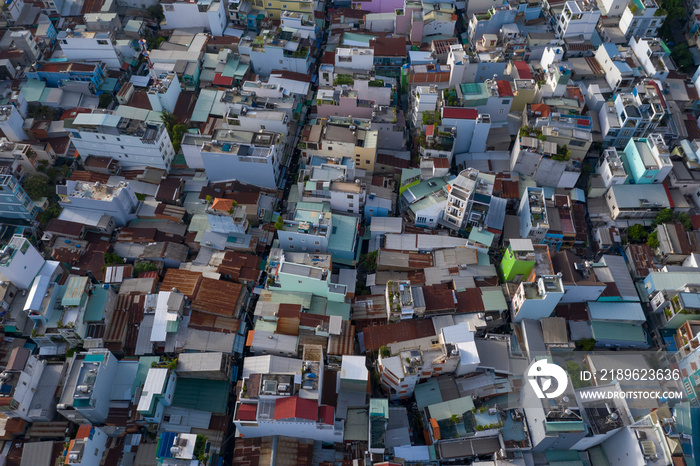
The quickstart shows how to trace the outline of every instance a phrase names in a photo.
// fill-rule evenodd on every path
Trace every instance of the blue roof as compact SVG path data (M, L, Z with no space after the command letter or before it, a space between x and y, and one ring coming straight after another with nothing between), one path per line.
M337 251L339 250L352 251L355 247L355 243L354 239L357 232L358 224L358 218L338 214L334 214L332 218L332 230L329 241L329 248Z
M432 378L427 381L416 385L414 391L417 408L422 411L425 407L439 403L443 401L439 386L437 379Z
M645 322L646 320L643 309L640 303L636 302L589 302L588 306L591 320L614 321L641 322Z
M605 43L601 45L603 46L606 51L608 55L612 58L620 54L616 45L612 43Z
M489 208L485 219L485 223L488 228L492 228L498 230L503 230L507 204L506 200L498 197L492 196L490 202Z
M100 287L95 287L89 301L84 318L84 322L94 322L102 320L104 317L104 313L106 306L107 300L110 295L111 291Z
M631 67L626 63L621 61L616 60L612 62L618 69L621 73L626 73L631 72L633 71Z
M686 293L684 292L679 294L682 300L684 307L695 309L700 309L700 294L694 293Z
M178 434L173 432L165 432L161 434L159 441L156 457L159 458L173 458L172 454L170 450Z
M494 238L494 234L485 230L481 230L481 231L477 228L472 228L469 236L469 240L478 243L485 245L488 248L490 248L493 242Z
M636 324L599 321L591 321L591 331L594 338L599 341L615 341L644 343L648 342L642 326Z

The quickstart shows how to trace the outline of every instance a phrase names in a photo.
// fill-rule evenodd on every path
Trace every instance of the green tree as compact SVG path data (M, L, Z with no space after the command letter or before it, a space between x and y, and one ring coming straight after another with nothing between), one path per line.
M596 340L592 338L585 338L575 342L576 350L583 351L593 351L595 346Z
M645 228L640 224L636 224L631 226L627 229L627 235L630 242L635 243L642 243L646 242L648 234Z
M175 153L179 153L181 148L181 143L184 136L188 129L186 125L182 124L175 124L172 129L172 136L171 140Z
M159 24L163 21L164 17L163 10L162 12L162 8L159 3L158 5L154 5L148 8L147 11L150 17Z
M204 458L205 454L206 445L208 438L204 436L197 434L196 440L193 453L194 457L201 461Z
M134 276L137 277L142 273L152 271L156 271L158 266L154 263L149 261L143 261L138 263L137 263L134 268Z
M652 249L657 249L660 245L656 231L655 231L648 235L647 241L647 245Z
M275 229L278 230L282 230L284 227L284 220L282 216L278 216L278 217L274 225Z
M165 125L168 132L171 136L171 142L172 140L172 132L175 125L177 121L175 116L173 113L166 110L163 110L161 114L161 120Z
M28 177L23 181L22 186L29 197L35 201L45 197L50 197L52 193L51 191L52 187L47 181L47 177L40 175L33 175Z
M111 94L105 93L104 93L100 95L98 107L101 108L106 108L113 102L113 98Z
M105 266L118 265L124 264L124 259L119 256L115 253L113 252L109 252L111 253L104 253L103 257L104 259Z
M436 111L425 111L422 115L422 125L440 125L441 123L440 112Z
M377 269L378 251L371 251L364 255L361 260L362 265L367 272L372 273L376 271Z
M386 346L384 345L380 347L380 353L383 358L387 358L391 356L391 352L389 348Z
M674 214L673 209L667 208L661 210L657 215L654 221L655 226L660 224L673 222L674 218Z
M40 223L44 225L48 224L52 219L57 218L61 214L62 209L57 203L53 202L43 211L39 214L38 218Z
M681 71L690 72L694 67L694 60L691 52L687 44L683 43L673 46L671 55L674 61L681 70Z
M676 216L676 221L680 222L686 230L692 230L692 222L690 216L686 213L677 213Z

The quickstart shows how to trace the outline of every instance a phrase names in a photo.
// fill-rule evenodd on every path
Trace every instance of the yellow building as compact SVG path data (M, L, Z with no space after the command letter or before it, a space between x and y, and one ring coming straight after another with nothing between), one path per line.
M357 130L357 134L354 152L355 152L355 168L365 170L369 173L373 173L375 167L377 148L378 131Z
M286 11L302 13L311 15L313 18L313 0L255 0L254 4L257 8L264 9L267 11L269 17L278 20L281 18L282 12Z

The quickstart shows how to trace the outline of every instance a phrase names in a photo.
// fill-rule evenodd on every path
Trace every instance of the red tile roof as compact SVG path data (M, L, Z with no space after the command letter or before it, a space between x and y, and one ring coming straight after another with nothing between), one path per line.
M426 128L426 134L425 132L426 137L429 136L433 136L434 134L434 126L436 125L427 125Z
M92 426L91 424L82 424L78 429L75 439L83 439L87 437L90 433Z
M434 157L436 158L432 158L434 168L448 168L450 167L449 160L446 158Z
M468 119L475 120L478 116L478 111L472 108L450 107L443 107L442 114L442 118L464 119Z
M329 425L334 425L334 409L332 406L320 405L318 411L318 420L323 423Z
M73 108L75 109L71 109L64 111L59 120L63 120L71 118L75 118L78 114L85 113L92 113L92 109L82 108Z
M548 117L551 113L551 108L549 105L545 104L531 104L530 106L530 110L535 113L544 118L544 117Z
M217 86L231 87L233 84L233 77L225 77L220 73L216 73L214 79L211 83Z
M276 399L275 406L274 419L279 420L296 418L314 421L318 421L318 404L313 400L305 399L295 396L293 397Z
M514 95L511 86L509 82L504 80L499 80L498 82L497 80L497 85L500 97L513 97Z
M524 61L516 61L513 63L518 73L519 79L532 79L532 74L529 65Z
M381 56L406 57L406 39L403 37L395 37L391 38L381 37L374 40L370 40L370 45L374 50L375 56Z
M215 198L212 204L211 208L214 210L222 211L227 212L232 209L233 205L233 200L229 199Z
M437 335L431 320L415 320L408 320L391 324L368 327L363 330L366 351L375 351L379 350L381 346L391 343L405 341Z
M241 404L238 409L238 417L237 415L238 420L247 421L255 421L257 412L257 404Z

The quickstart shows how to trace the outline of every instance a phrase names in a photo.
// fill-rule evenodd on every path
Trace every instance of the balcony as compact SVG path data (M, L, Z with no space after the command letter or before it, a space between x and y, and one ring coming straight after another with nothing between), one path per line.
M678 294L670 299L668 307L664 310L664 314L667 322L669 322L679 315L691 316L695 316L700 315L700 309L686 307L683 301L681 294ZM690 319L692 317L687 317Z

